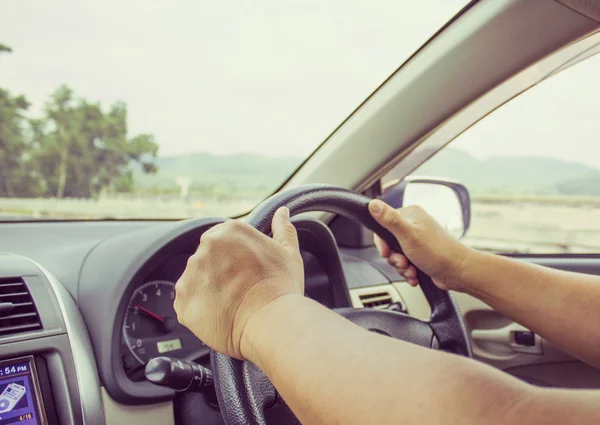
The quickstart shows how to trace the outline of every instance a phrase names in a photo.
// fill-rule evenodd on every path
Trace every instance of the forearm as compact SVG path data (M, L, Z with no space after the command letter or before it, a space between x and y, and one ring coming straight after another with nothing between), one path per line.
M516 418L511 416L520 402L532 396L537 390L496 370L464 358L424 348L366 331L313 301L298 296L287 296L266 307L253 318L245 331L249 334L243 347L244 355L265 371L282 396L303 423L318 424L340 423L351 424L386 424L459 423L463 424L498 423L517 423Z
M464 265L458 289L482 300L498 311L542 336L576 357L600 367L600 334L597 330L597 325L600 321L600 278L586 275L559 271L504 257L474 251Z

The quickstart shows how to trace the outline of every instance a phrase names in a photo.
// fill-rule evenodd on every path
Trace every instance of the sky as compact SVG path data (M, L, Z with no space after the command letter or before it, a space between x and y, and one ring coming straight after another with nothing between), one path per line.
M400 65L465 4L465 0L297 0L239 0L227 2L196 0L0 0L0 42L13 48L14 53L0 56L0 86L25 95L32 102L31 115L40 114L46 97L63 82L89 101L99 101L106 107L117 99L127 102L130 134L151 133L156 137L162 156L194 152L228 153L251 152L272 156L306 156L347 116ZM600 166L589 150L599 134L600 88L600 58L592 59L548 81L549 90L532 91L485 119L458 139L454 145L480 158L502 155L545 155Z
M297 0L208 1L202 0L0 0L0 42L13 47L13 54L0 56L0 84L15 93L24 93L33 104L32 113L39 113L47 96L60 84L67 83L78 95L107 104L123 99L128 106L130 133L150 132L156 136L162 155L201 151L224 153L247 151L271 155L307 155L409 56L462 7L466 1L446 0L415 2L392 0Z
M600 78L600 55L596 55L541 82L499 108L473 126L452 142L450 146L466 151L477 158L483 159L495 156L529 156L546 157L582 163L600 170Z

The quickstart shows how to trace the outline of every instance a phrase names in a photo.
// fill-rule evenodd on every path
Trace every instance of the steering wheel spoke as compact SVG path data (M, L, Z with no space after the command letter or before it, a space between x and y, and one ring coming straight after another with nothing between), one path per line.
M368 308L343 308L333 310L342 316L361 327L367 330L404 341L409 342L428 348L436 348L438 345L437 339L429 323L420 320L403 313L393 311Z

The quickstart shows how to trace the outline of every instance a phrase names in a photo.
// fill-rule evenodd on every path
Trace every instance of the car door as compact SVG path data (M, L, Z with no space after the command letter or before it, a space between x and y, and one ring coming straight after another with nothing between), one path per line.
M459 181L471 192L471 226L462 241L469 246L553 268L582 273L600 275L600 119L600 80L600 56L596 55L540 83L498 109L466 131L413 172L412 176L431 176ZM600 371L568 355L548 341L469 295L455 293L471 338L475 358L532 383L545 386L576 388L600 388ZM398 283L397 288L412 315L428 317L428 309L420 290ZM393 170L381 180L383 185L388 185L400 176Z

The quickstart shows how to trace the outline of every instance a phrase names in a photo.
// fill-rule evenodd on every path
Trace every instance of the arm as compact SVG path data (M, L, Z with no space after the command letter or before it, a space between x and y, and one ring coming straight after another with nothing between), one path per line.
M468 293L482 300L495 309L542 336L575 357L600 368L600 335L597 328L600 323L600 277L555 270L489 254L476 252L467 261L458 290Z
M311 300L297 295L289 295L280 298L261 309L247 325L242 342L242 354L264 371L303 424L459 424L464 425L489 424L542 424L595 423L600 420L600 394L592 391L580 392L536 388L481 363L451 354L431 350L366 331Z
M559 271L500 256L474 251L451 238L426 214L418 208L410 207L397 211L382 205L382 213L375 217L393 232L404 248L408 259L429 274L440 287L467 293L480 299L495 309L542 336L572 355L600 368L600 334L597 329L600 322L600 278L595 276ZM380 239L376 242L384 256L415 284L415 268L408 265L406 257L391 253ZM424 242L432 240L436 243Z
M575 392L537 389L491 368L468 359L428 349L368 332L303 296L303 277L296 233L284 210L279 210L273 220L273 240L244 224L230 221L204 234L199 249L189 260L185 272L177 283L175 307L179 320L212 348L229 356L252 361L264 371L302 422L321 424L345 423L350 424L436 424L525 423L534 424L593 423L600 420L599 397L595 392Z

